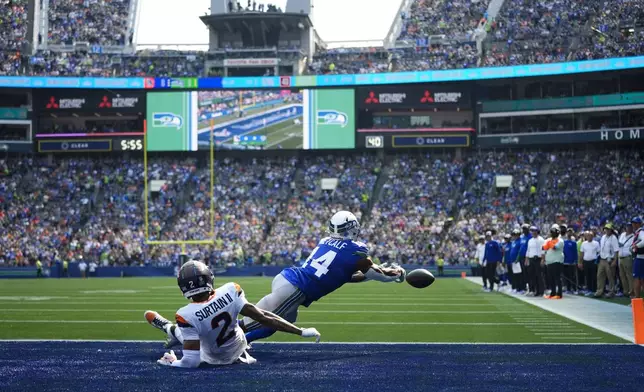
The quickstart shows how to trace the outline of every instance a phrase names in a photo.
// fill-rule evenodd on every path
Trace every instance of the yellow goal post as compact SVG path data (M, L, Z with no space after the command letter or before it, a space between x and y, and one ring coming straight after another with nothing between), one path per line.
M214 244L214 225L215 212L214 203L214 183L215 179L214 172L214 161L215 157L214 152L215 148L214 137L214 127L210 127L210 163L209 167L210 175L210 226L209 239L195 240L150 240L149 231L149 202L148 165L148 155L147 142L148 134L147 129L143 136L144 140L143 147L144 160L143 164L144 168L144 219L145 243L150 246L177 245L181 246L181 255L180 260L182 264L187 261L187 247L191 245L210 245Z

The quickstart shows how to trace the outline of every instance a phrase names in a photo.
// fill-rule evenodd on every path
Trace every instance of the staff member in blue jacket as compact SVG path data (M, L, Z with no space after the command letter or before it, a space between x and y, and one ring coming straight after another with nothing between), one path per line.
M528 242L532 237L529 224L522 224L521 229L522 233L519 240L520 247L519 248L518 260L521 264L522 270L522 279L520 283L519 291L526 293L526 287L529 281L528 270L524 263L524 261L526 258Z
M572 228L568 228L566 232L566 237L564 241L564 247L563 251L564 255L564 275L566 282L566 289L567 293L571 293L578 294L578 277L577 273L578 269L577 267L578 259L578 249L576 240L574 236L574 231Z
M518 229L514 229L512 233L510 245L509 257L506 256L505 260L512 287L512 293L516 293L520 292L521 288L522 276L522 272L514 273L513 269L513 265L517 262L520 268L521 263L517 259L519 254L520 246L520 233L521 233Z
M492 292L494 288L495 275L497 264L503 260L503 253L501 245L492 238L493 232L489 230L485 234L486 239L485 250L483 261L484 266L484 286L488 280L489 282L489 288L484 291L488 292Z

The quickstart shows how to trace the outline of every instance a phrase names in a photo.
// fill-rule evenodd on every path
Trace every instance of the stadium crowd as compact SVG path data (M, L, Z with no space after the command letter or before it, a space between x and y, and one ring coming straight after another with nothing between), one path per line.
M607 2L593 0L582 3L569 0L549 1L524 0L504 3L498 16L488 21L488 1L464 0L455 1L437 0L415 0L408 12L401 14L403 28L396 47L390 49L378 48L347 48L316 51L307 71L313 74L369 73L542 63L640 55L644 52L643 8L639 1ZM13 0L0 2L0 75L107 76L206 76L205 53L165 50L146 50L132 53L134 31L128 25L133 7L129 0L88 0L84 1L62 0L48 0L48 30L35 35L37 50L33 56L24 52L29 22L27 0ZM87 43L87 48L60 52L58 46L80 42ZM242 4L230 2L234 10L260 10L258 3ZM476 39L480 39L482 30L487 30L482 52L477 51ZM282 12L278 8L268 5L261 11ZM129 49L105 52L105 47ZM48 50L42 50L43 39L49 45ZM287 55L278 51L277 56ZM238 57L237 53L228 55Z
M454 39L470 41L474 32L479 26L486 13L489 1L471 0L459 0L455 1L441 0L415 0L408 13L401 15L404 25L399 39L426 40L430 36L442 35L449 39Z
M69 0L49 0L49 4L47 41L51 44L63 44L70 45L76 42L85 42L91 45L112 46L123 46L127 43L132 43L133 31L128 31L128 17L130 13L130 0L85 0L81 1Z
M292 264L305 257L325 230L328 217L338 209L351 209L363 220L363 238L377 259L402 263L434 264L439 257L449 264L465 265L475 260L476 240L491 227L502 236L527 223L545 231L553 223L565 223L576 233L585 230L596 230L609 222L620 228L639 212L644 204L642 154L634 149L603 152L505 153L471 154L458 161L450 156L405 154L382 158L372 155L237 160L229 158L215 162L214 233L211 233L210 174L207 162L164 158L149 162L148 179L164 181L159 190L152 193L148 203L148 233L150 240L203 240L215 238L214 246L204 245L190 249L217 264ZM0 221L8 234L0 238L0 258L5 265L30 264L37 258L54 261L60 258L97 260L102 265L139 263L172 264L180 251L177 246L145 246L143 183L143 162L138 159L61 159L51 163L42 157L4 160L0 188ZM495 187L495 176L512 175L510 188ZM338 179L336 185L322 187L323 179Z

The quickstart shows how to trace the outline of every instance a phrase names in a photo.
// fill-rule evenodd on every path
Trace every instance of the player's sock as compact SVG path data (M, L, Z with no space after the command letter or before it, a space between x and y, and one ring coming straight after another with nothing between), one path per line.
M172 324L167 324L164 329L167 335L166 343L164 345L165 348L170 348L183 343L183 337L179 328L176 328L176 325Z
M273 329L262 327L249 332L245 335L248 343L261 339L264 339L269 337L273 335L276 331Z

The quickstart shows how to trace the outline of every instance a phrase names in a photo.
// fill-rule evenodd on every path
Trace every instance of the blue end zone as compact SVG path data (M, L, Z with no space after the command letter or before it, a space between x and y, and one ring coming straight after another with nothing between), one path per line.
M643 348L633 345L423 345L261 344L254 345L252 353L260 362L252 366L242 365L193 370L166 368L154 363L164 352L160 343L39 342L0 342L0 391L181 391L307 391L447 391L596 391L637 390L644 385L644 373L642 369Z

